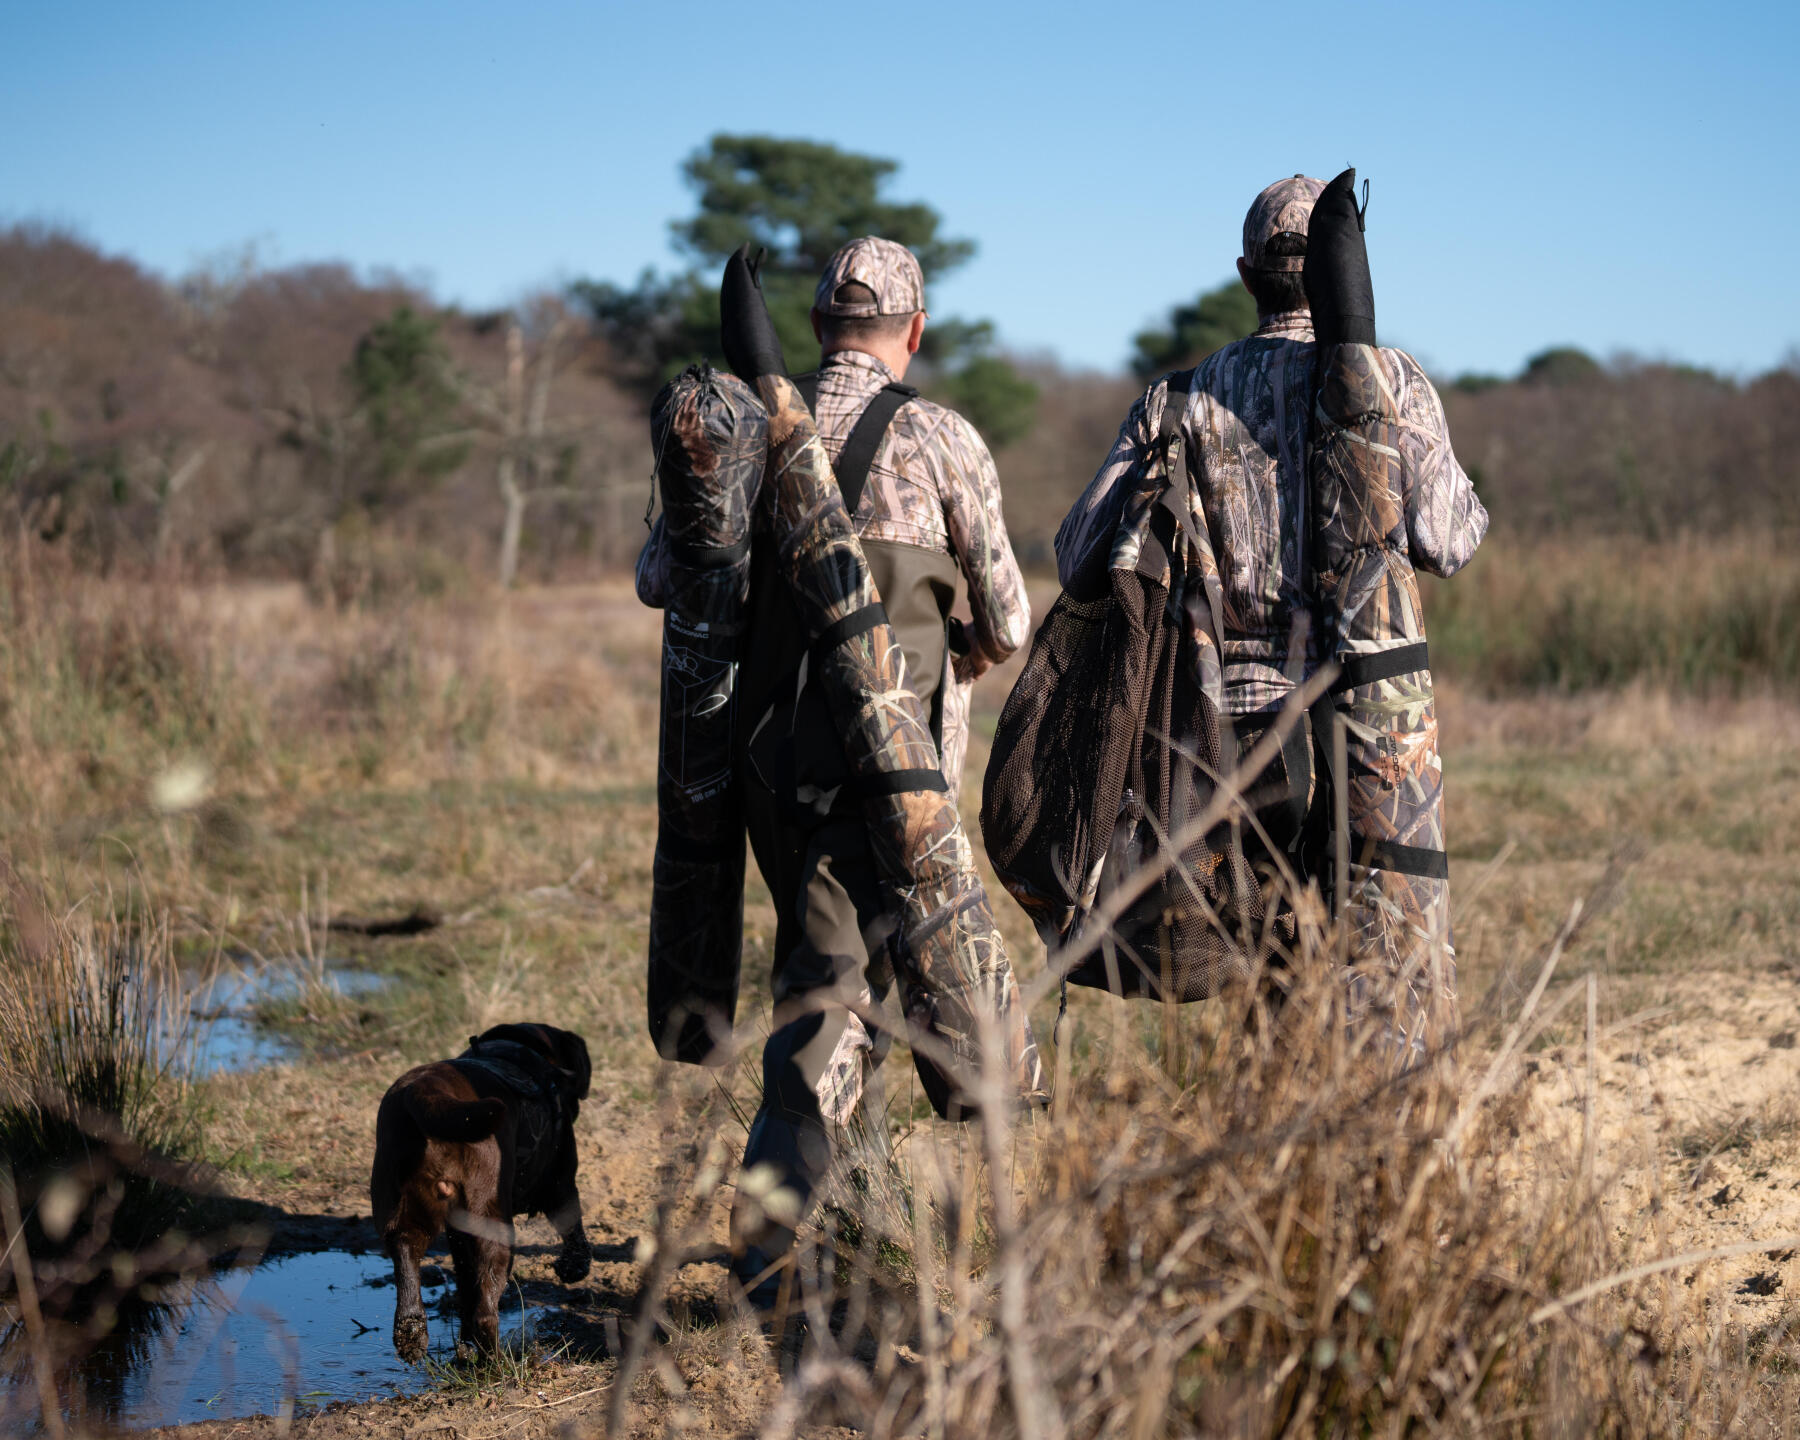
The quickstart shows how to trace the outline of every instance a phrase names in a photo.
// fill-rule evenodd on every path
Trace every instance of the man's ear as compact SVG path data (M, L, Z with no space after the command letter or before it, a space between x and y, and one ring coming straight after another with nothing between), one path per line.
M921 342L926 320L926 312L922 310L914 313L908 335L907 348L908 354L916 354L920 348Z
M1255 297L1249 278L1251 271L1245 259L1239 257L1236 262L1237 271L1244 288Z
M816 306L809 310L809 317L812 330L817 341L823 345L822 324L822 319L819 311Z

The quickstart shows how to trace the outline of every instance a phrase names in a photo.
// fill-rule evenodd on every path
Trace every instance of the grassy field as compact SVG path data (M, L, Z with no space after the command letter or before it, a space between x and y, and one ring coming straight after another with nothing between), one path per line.
M1465 1040L1461 1109L1435 1081L1398 1102L1369 1092L1326 1022L1279 1054L1259 1050L1211 1003L1179 1014L1173 1054L1155 1011L1077 993L1061 1026L1062 1093L1055 1116L1010 1137L933 1128L906 1066L886 1072L901 1164L852 1219L885 1234L863 1278L873 1340L772 1350L722 1308L717 1250L755 1064L713 1077L658 1065L643 1034L642 977L653 834L658 620L620 583L396 601L374 612L318 608L295 586L190 587L94 581L15 555L0 588L0 843L13 870L56 909L164 915L176 957L317 949L400 980L356 1003L288 1000L266 1016L309 1047L303 1063L203 1081L193 1095L199 1157L292 1230L364 1215L375 1102L393 1076L501 1019L551 1019L585 1034L596 1081L581 1121L584 1209L601 1262L569 1303L584 1328L563 1358L404 1401L314 1416L313 1435L416 1434L439 1423L467 1434L792 1431L854 1419L865 1429L971 1434L1024 1421L1041 1433L1340 1432L1427 1423L1525 1433L1792 1433L1800 1408L1792 1236L1800 1225L1800 741L1800 581L1745 545L1710 552L1524 560L1500 552L1429 601L1439 668ZM766 1023L772 910L752 873L741 1022L752 1039ZM395 917L422 906L444 921L418 937L371 940L328 930L331 916ZM1009 677L982 682L964 808L972 827L986 744ZM617 1355L646 1283L660 1293L661 1341ZM1022 976L1044 961L1016 907L996 904ZM526 1226L520 1276L550 1285L549 1229ZM1053 993L1035 1016L1046 1043L1057 1019ZM1589 910L1566 945L1556 943L1578 900Z

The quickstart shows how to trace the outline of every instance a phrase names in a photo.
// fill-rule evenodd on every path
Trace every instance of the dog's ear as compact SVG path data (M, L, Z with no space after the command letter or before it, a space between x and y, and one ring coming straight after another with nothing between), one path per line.
M576 1099L586 1099L590 1090L592 1069L588 1049L582 1037L574 1032L558 1029L552 1031L557 1045L559 1064L574 1075L577 1082Z

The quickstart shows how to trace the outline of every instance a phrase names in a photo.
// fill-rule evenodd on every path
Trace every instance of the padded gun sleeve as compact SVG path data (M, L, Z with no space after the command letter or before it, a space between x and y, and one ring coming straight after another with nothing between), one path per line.
M1362 972L1381 972L1398 984L1396 1025L1417 1046L1434 1005L1454 1000L1438 730L1419 588L1410 555L1404 500L1404 467L1398 441L1400 411L1380 356L1374 345L1320 346L1320 378L1309 446L1309 503L1313 512L1314 575L1327 655L1342 667L1333 705L1345 731L1344 772L1330 775L1347 811L1347 911L1352 957Z
M651 419L664 507L661 533L664 621L657 786L658 822L649 931L648 1020L659 1053L666 1059L708 1064L734 1021L741 959L745 834L740 783L733 771L733 727L737 722L737 672L749 611L751 517L767 457L768 419L745 383L700 365L685 372L655 397Z

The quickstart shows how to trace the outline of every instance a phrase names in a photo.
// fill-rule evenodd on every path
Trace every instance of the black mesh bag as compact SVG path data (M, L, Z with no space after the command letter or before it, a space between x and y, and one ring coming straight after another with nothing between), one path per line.
M1197 831L1218 792L1218 780L1238 759L1236 741L1201 679L1203 645L1217 650L1219 619L1206 580L1210 542L1193 521L1190 491L1180 461L1179 419L1193 372L1172 377L1158 443L1124 507L1120 528L1134 543L1114 553L1104 590L1092 597L1064 591L1039 629L1022 672L1000 716L984 785L981 819L984 840L998 876L1031 918L1053 957L1081 942L1086 955L1066 973L1069 983L1182 1002L1211 997L1267 937L1267 902L1249 863L1240 820L1233 815ZM1181 847L1173 863L1164 858L1172 843Z

